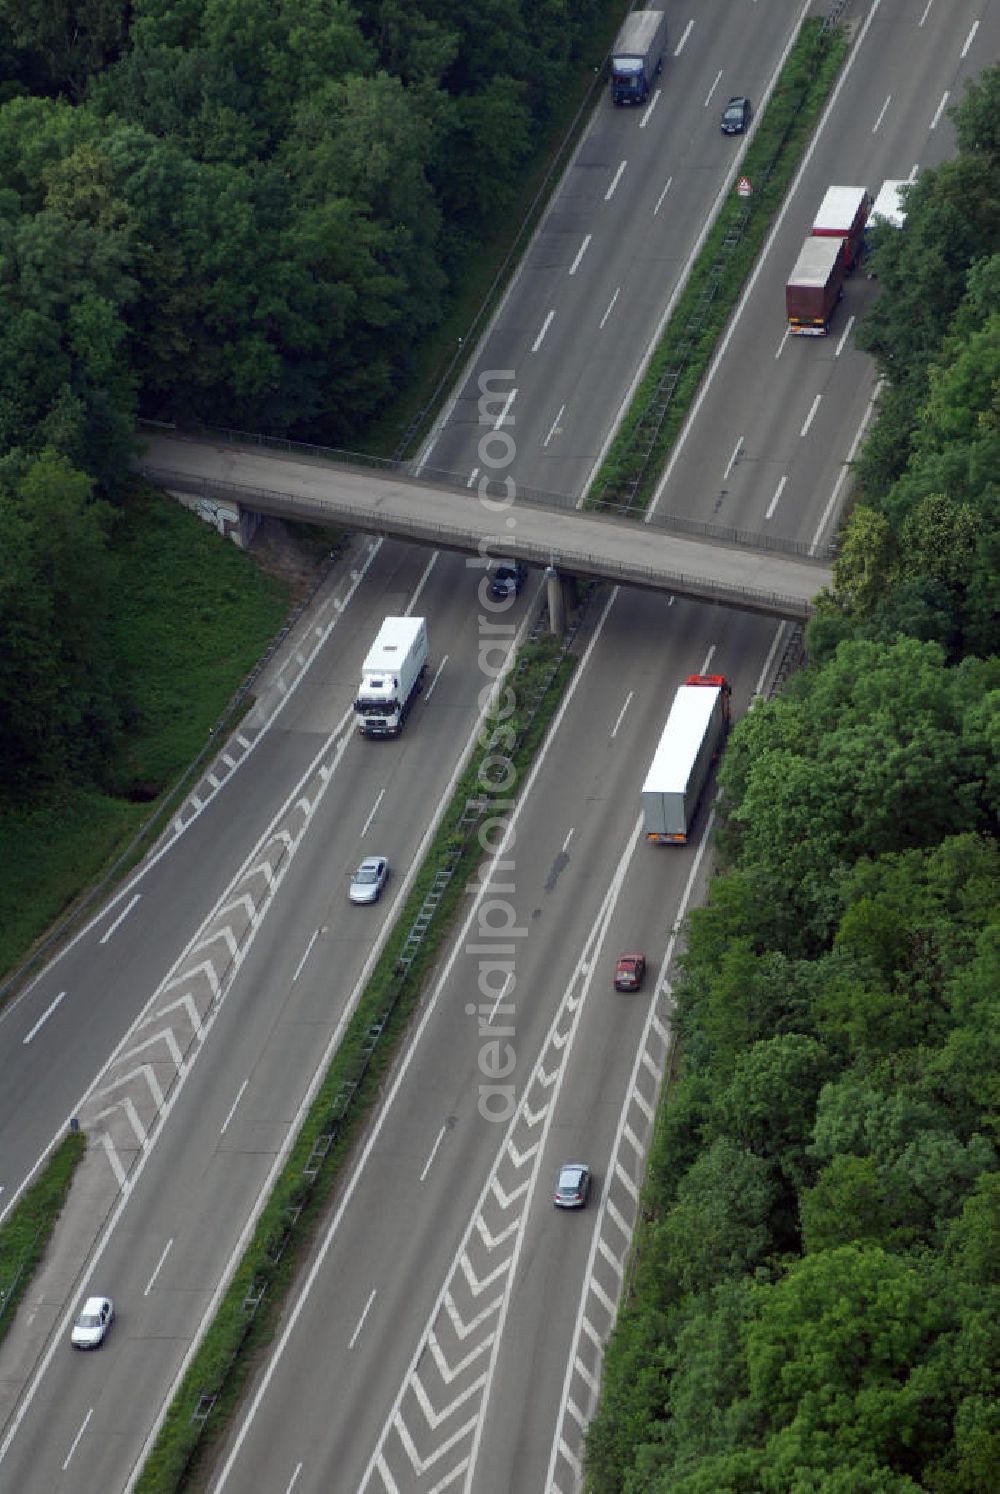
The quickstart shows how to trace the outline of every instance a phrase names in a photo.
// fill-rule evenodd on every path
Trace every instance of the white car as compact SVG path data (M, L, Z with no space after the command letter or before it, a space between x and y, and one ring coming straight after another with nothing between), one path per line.
M96 1348L102 1343L110 1327L113 1317L113 1304L111 1298L95 1296L87 1299L72 1329L71 1342L77 1348Z

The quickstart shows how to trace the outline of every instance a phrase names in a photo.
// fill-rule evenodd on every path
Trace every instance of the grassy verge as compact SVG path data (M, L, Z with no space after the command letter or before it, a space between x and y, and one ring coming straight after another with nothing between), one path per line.
M0 972L10 971L84 888L92 886L151 818L165 790L210 743L213 728L288 613L289 593L226 540L173 501L139 485L126 501L114 542L121 573L117 610L107 625L114 630L132 721L123 753L108 768L112 791L65 788L37 805L0 800Z
M470 346L481 333L516 269L519 257L546 205L552 188L588 122L595 92L599 98L608 81L603 66L626 9L624 0L606 0L586 53L582 54L557 103L536 148L523 169L518 189L483 227L480 242L456 278L446 316L415 351L405 389L362 438L351 442L352 449L374 456L412 457Z
M556 710L574 664L558 640L546 638L523 649L511 682L518 706L502 725L515 731L515 746L487 731L461 779L411 891L405 909L380 958L217 1313L181 1385L137 1485L137 1494L165 1494L182 1488L196 1460L206 1460L239 1399L256 1351L270 1339L286 1294L310 1244L317 1224L376 1102L420 994L423 981L447 936L471 876L483 858L477 827L490 812L490 765L502 757L520 783ZM434 903L430 925L416 944L411 933L418 915L429 908ZM508 798L512 785L506 781L500 791Z
M709 234L649 367L593 486L588 506L645 511L663 466L789 186L846 55L848 43L842 30L824 31L820 20L809 20L793 46L741 168L753 187L752 197L743 200L734 193L724 205Z
M13 1321L17 1306L44 1252L64 1204L74 1172L84 1153L85 1138L82 1132L73 1132L66 1136L51 1156L37 1180L25 1192L0 1229L0 1342Z

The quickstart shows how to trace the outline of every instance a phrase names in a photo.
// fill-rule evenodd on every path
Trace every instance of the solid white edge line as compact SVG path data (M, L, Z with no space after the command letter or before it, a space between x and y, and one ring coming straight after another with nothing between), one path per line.
M846 459L841 468L826 506L810 544L810 554L814 553L839 497L840 491L849 473L857 451L882 388L881 379L876 385L854 437Z

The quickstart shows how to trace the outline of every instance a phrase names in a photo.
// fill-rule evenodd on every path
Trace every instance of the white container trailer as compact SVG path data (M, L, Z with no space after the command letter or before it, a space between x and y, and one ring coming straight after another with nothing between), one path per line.
M355 704L360 734L367 736L398 736L414 699L422 687L427 661L427 631L425 618L386 617L363 664L361 684Z
M905 225L906 213L901 200L902 189L913 184L907 179L891 179L884 182L875 199L869 219L869 227L881 222L898 229Z
M865 227L872 207L872 199L866 188L858 186L831 186L825 194L815 218L811 232L813 236L838 238L844 246L844 271L850 273L863 249Z
M662 735L642 790L644 828L647 839L654 843L685 844L689 837L699 801L706 785L713 762L721 749L729 726L731 688L725 677L692 675L677 691Z

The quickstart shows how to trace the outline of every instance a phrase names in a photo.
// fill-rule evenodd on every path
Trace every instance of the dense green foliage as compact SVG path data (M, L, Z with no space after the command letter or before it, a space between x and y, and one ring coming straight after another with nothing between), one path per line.
M137 416L206 422L340 443L358 434L404 383L421 337L440 320L454 279L482 238L485 213L508 203L572 67L609 0L295 0L149 0L38 4L0 0L0 800L40 799L68 785L106 790L121 784L126 745L155 727L133 663L120 603L121 555L114 544ZM142 786L161 785L178 766L170 749Z
M676 1007L681 1065L659 1116L647 1181L635 1289L608 1349L602 1406L588 1436L589 1485L601 1494L732 1494L821 1490L836 1494L984 1494L995 1488L1000 1449L996 1367L1000 1359L1000 1177L996 1163L1000 1060L1000 666L997 627L1000 320L996 313L1000 275L1000 69L973 86L957 113L959 158L919 178L903 232L882 232L875 260L882 291L864 334L887 381L879 419L858 465L864 496L846 528L833 591L806 635L812 662L773 703L758 704L734 730L722 771L725 870L713 880L708 906L693 913Z
M209 0L137 0L130 6L99 0L71 7L0 0L0 28L13 38L0 58L0 309L0 443L33 449L48 443L94 475L112 474L137 412L336 440L355 434L405 377L415 338L439 318L449 278L477 240L484 211L507 199L578 47L602 8L597 0L364 0Z
M860 501L845 532L835 576L837 593L813 626L810 642L814 657L826 657L841 637L861 636L890 641L898 632L941 642L953 661L970 652L984 656L1000 649L1000 230L1000 70L993 69L971 85L954 115L959 145L957 158L921 175L907 193L908 219L904 232L879 229L873 262L882 290L858 340L872 351L885 384L877 421L858 463Z
M25 479L10 500L0 496L0 637L9 641L0 649L0 972L7 971L82 889L95 883L107 861L138 833L150 801L199 755L236 689L262 654L288 611L288 591L178 504L141 486L122 495L115 508L92 498L90 480L67 472L64 461L49 453L27 465Z

